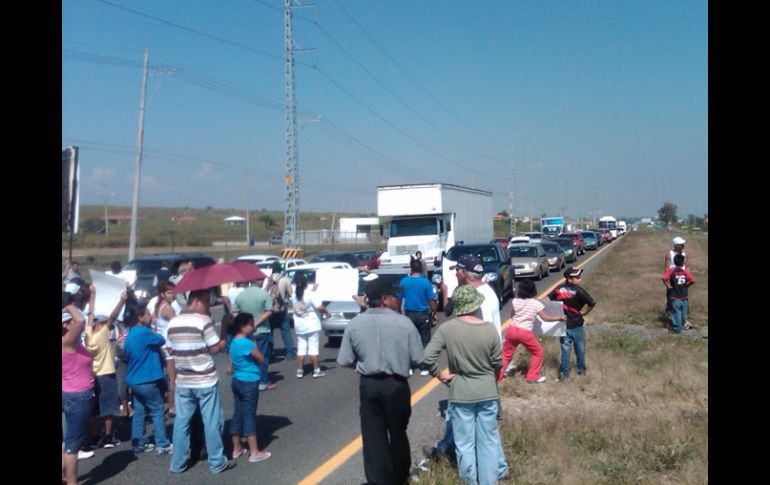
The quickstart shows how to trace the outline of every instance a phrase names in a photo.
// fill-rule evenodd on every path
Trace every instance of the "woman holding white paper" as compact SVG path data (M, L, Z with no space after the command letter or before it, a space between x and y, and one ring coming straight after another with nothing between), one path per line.
M313 285L312 289L308 289L308 280L303 276L299 276L296 281L296 289L292 298L294 315L293 313L295 331L297 338L297 365L296 378L304 378L304 366L305 356L309 354L313 367L313 378L319 378L325 375L319 364L319 345L321 329L321 323L320 314L330 315L316 292L317 285Z
M540 376L544 352L539 342L532 332L535 324L535 318L539 316L543 321L550 321L567 320L565 315L555 318L546 314L544 304L536 299L537 291L535 283L529 279L518 282L516 296L512 301L512 312L508 327L505 333L502 356L503 360L502 368L498 377L498 383L504 378L506 369L512 358L518 345L522 344L533 356L526 374L527 383L542 383L546 381L546 376Z

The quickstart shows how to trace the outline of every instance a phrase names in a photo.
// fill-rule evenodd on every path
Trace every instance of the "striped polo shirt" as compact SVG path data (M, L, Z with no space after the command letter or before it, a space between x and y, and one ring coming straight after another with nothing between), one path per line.
M168 325L167 344L172 349L177 373L175 385L187 388L207 388L216 385L219 380L214 361L209 351L208 347L216 345L220 339L216 332L213 322L209 316L185 310L170 321Z

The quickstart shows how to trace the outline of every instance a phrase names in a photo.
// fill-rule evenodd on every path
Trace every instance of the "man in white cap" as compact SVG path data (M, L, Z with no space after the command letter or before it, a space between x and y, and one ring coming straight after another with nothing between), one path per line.
M676 237L672 239L673 248L666 254L665 261L664 271L675 266L673 259L676 254L682 254L685 258L685 266L686 264L687 255L684 250L686 241L686 239L680 237Z

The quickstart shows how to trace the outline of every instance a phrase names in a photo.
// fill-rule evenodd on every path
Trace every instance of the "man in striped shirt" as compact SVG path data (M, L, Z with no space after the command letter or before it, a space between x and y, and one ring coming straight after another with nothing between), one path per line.
M227 470L235 466L235 462L225 457L222 437L224 417L218 389L218 376L212 354L223 351L225 343L217 334L209 310L209 289L190 291L187 308L169 322L167 341L173 355L177 373L176 378L175 399L176 417L174 422L173 437L174 445L170 468L171 472L178 473L185 471L188 465L188 451L190 443L190 422L196 409L200 409L203 424L209 467L212 474Z

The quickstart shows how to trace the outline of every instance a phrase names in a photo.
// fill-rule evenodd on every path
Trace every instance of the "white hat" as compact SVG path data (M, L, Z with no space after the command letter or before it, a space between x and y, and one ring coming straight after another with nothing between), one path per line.
M674 245L682 245L686 243L686 241L684 238L680 237L674 237L672 241Z
M65 291L72 294L76 294L79 291L80 287L78 284L70 282L65 287Z
M68 312L62 312L62 323L63 323L73 319L70 313Z
M378 275L375 273L371 273L369 274L362 279L365 281L370 281L374 280L378 278Z

